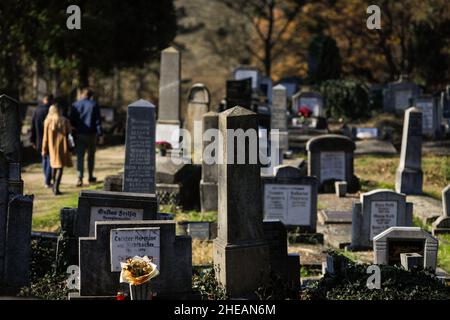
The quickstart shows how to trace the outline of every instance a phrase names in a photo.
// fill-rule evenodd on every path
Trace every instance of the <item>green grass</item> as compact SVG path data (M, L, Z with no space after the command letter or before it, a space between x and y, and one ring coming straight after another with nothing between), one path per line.
M310 277L320 276L321 275L321 271L303 266L301 266L300 270L300 274L301 278Z
M65 207L74 208L78 207L78 192L71 192L61 196L55 196L48 204L48 213L41 215L37 216L33 216L32 223L32 230L39 231L45 230L58 231L60 227L60 210ZM84 189L93 190L98 190L102 189L101 183L96 185L88 187Z
M419 227L425 230L430 231L431 231L431 225L425 224L421 219L416 216L413 216L413 226Z
M438 237L439 241L438 258L438 266L445 270L445 271L450 272L450 234L445 234L447 235L439 235Z

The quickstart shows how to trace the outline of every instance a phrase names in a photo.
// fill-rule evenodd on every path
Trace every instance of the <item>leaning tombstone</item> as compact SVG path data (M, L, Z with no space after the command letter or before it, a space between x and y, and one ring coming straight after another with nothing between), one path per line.
M406 196L390 190L379 189L360 195L360 202L353 203L352 224L352 241L349 249L354 250L362 250L372 248L372 242L374 238L388 228L398 226L403 226L407 227L412 226L413 203L406 202Z
M408 109L405 113L404 121L400 161L396 174L396 191L403 194L412 195L422 194L423 180L423 173L421 168L422 150L422 113L420 109L414 107Z
M0 293L11 294L16 294L21 287L28 286L30 281L29 275L31 247L31 237L33 196L23 195L23 182L21 176L21 148L20 135L21 121L19 113L19 102L5 95L0 95L0 102Z
M269 263L269 247L264 238L263 221L261 201L261 189L260 166L258 162L258 118L257 114L239 106L220 113L219 118L219 129L223 140L220 144L223 148L218 168L218 235L213 245L213 259L217 270L216 278L225 288L230 297L246 297L253 296L255 291L267 276L267 267ZM249 134L250 142L246 143L245 133Z
M98 221L95 225L95 232L93 237L83 237L79 238L80 274L80 283L79 292L70 294L68 299L90 299L114 297L118 291L129 292L129 286L119 282L121 267L120 263L135 256L149 256L157 266L161 274L151 281L152 290L159 299L171 299L192 298L192 255L191 238L184 236L175 236L175 222L171 221Z
M180 111L181 79L181 55L179 51L172 47L164 49L161 53L161 63L159 89L159 98L158 119L156 129L156 141L160 142L169 142L174 149L178 149L179 145L180 129Z
M423 258L423 269L429 268L434 271L436 271L438 251L438 240L426 231L418 227L392 227L377 235L373 240L374 260L374 264L387 265L401 265L401 253L408 253L410 254L415 253L421 255Z
M316 233L318 184L316 177L303 176L300 169L289 166L279 166L275 168L276 175L272 177L266 177L262 178L263 192L262 194L263 204L264 219L278 219L286 225L290 229L294 229L298 228L301 232Z
M433 222L432 229L433 235L444 234L450 234L450 185L448 185L442 192L442 197L443 213L438 219Z
M188 97L187 115L186 128L190 134L192 138L191 143L192 147L191 151L193 156L192 159L194 164L201 164L202 150L202 121L203 115L209 111L210 105L210 94L208 88L204 84L198 83L192 86L189 92Z
M359 180L354 174L354 157L355 143L348 137L340 135L329 134L316 137L309 140L306 146L308 153L308 175L317 177L319 184L319 191L330 193L335 192L335 181L346 181L348 185L348 192L353 193L359 190Z

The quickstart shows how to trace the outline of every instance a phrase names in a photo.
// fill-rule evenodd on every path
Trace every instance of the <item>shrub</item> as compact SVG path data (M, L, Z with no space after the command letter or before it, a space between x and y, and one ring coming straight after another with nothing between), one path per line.
M215 275L215 271L213 267L209 268L205 268L194 274L193 279L193 288L199 291L203 299L208 300L225 300L228 298L224 287L216 280Z
M381 273L381 289L368 290L366 282L369 276L366 272L368 265L349 262L348 266L344 272L331 275L327 273L323 278L306 289L302 293L302 298L309 300L416 300L438 300L450 298L450 289L440 282L430 270L419 270L407 271L399 267L380 265Z
M322 83L319 88L319 92L323 95L324 101L326 108L327 116L337 119L341 117L354 120L355 119L361 119L368 118L371 114L369 107L367 89L359 82L351 80L329 80Z

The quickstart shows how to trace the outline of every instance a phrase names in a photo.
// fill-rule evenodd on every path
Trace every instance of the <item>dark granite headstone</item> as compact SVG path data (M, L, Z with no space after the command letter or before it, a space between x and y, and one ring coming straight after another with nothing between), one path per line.
M251 110L252 100L252 82L251 78L242 80L228 80L226 83L226 97L227 109L232 108L236 106L240 106Z
M155 106L144 100L139 100L128 106L125 157L125 167L123 188L123 192L146 193L155 194Z
M161 275L151 280L153 290L162 298L175 298L180 295L192 293L192 255L191 238L184 236L175 236L175 222L171 221L102 221L96 223L95 237L79 238L80 272L80 296L115 296L118 290L129 291L128 284L119 283L120 271L112 271L116 261L111 258L112 252L111 237L113 230L138 230L144 228L157 229L159 234L159 259L157 265ZM117 239L113 240L122 241Z
M329 134L331 135L323 135L310 139L307 144L306 148L308 152L308 175L316 177L319 181L319 191L334 193L335 181L346 181L348 185L348 192L353 193L359 190L359 183L358 179L354 174L354 157L355 143L348 137L341 135Z
M147 194L101 191L89 190L85 190L80 193L78 205L76 227L76 236L81 237L94 236L95 228L95 221L138 220L157 220L157 202L155 194Z

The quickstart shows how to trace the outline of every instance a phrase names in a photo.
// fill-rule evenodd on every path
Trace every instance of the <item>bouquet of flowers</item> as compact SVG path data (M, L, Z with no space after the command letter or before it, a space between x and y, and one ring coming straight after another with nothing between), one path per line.
M121 262L121 267L122 269L120 277L120 282L126 282L132 285L140 285L145 283L149 281L153 278L159 275L159 271L154 263L146 256L142 257L136 256L135 257L128 259L125 263Z
M166 155L167 151L172 149L172 145L169 142L165 141L156 141L155 146L156 144L156 149L158 149L161 155L164 156Z

